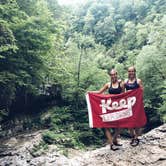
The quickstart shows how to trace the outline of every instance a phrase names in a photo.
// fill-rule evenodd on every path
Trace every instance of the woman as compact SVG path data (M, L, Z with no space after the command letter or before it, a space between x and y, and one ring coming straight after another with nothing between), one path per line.
M118 72L114 69L112 69L109 73L109 74L111 78L111 82L106 83L99 91L89 91L93 93L97 93L99 94L104 93L107 89L109 94L119 94L123 92L124 92L124 84L123 82L118 80L117 73ZM105 133L107 138L110 145L110 149L114 151L120 149L116 147L114 147L114 145L118 146L122 146L122 145L118 143L117 138L120 132L120 129L115 129L115 133L113 139L111 133L109 129L110 128L105 128Z
M140 79L136 78L136 70L134 66L132 66L128 68L128 79L125 80L125 87L126 91L133 90L139 88L139 87L143 89L142 81ZM137 146L139 144L139 140L138 138L140 129L138 128L134 128L132 129L128 129L130 130L130 134L132 138L132 139L130 143L133 146Z

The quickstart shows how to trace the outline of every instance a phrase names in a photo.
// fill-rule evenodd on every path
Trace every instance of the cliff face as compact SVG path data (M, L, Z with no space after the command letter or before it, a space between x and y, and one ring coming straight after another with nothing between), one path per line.
M37 152L34 152L34 147L40 143L42 130L32 134L22 135L18 137L14 137L7 140L1 145L0 150L0 166L8 166L6 165L15 166L31 166L29 165L38 166L57 166L55 165L62 166L86 166L84 165L93 166L108 166L106 165L113 166L139 166L143 165L152 166L166 166L166 124L161 126L140 137L140 144L136 147L130 147L130 140L126 140L122 139L123 146L117 151L112 151L109 149L109 145L95 150L83 152L84 151L72 150L70 149L68 153L68 158L58 152L57 147L52 145L47 147L49 148L43 152L41 149Z

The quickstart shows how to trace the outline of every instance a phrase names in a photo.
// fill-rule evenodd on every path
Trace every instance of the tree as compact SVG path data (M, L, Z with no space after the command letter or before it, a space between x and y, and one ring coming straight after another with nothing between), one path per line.
M108 17L104 19L104 22L100 22L100 21L98 22L95 28L95 33L94 31L95 38L97 43L100 43L107 47L111 47L112 45L116 40L116 33L117 35L116 29L114 23L114 21L110 18L112 17Z
M11 105L18 100L25 99L19 105L23 104L27 104L27 99L28 94L37 94L40 86L42 82L42 73L45 72L45 67L43 62L43 58L53 46L55 39L54 34L59 31L52 17L50 12L47 7L47 3L44 1L33 1L33 5L31 1L25 1L31 6L20 3L20 1L7 1L7 0L0 4L1 15L0 26L0 31L1 35L0 42L2 44L0 48L1 59L0 60L0 65L1 85L1 99L3 102L2 106L9 110ZM35 7L32 13L31 11L31 7ZM12 111L16 111L13 108Z

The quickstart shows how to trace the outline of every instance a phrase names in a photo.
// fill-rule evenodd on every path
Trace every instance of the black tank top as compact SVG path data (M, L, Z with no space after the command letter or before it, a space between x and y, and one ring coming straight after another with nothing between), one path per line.
M109 94L120 94L122 91L122 89L120 85L120 81L117 88L113 88L112 86L112 82L110 85L110 88L108 90Z
M134 83L129 83L127 80L127 83L125 85L126 90L133 90L139 88L139 83L138 85L137 81L136 79Z

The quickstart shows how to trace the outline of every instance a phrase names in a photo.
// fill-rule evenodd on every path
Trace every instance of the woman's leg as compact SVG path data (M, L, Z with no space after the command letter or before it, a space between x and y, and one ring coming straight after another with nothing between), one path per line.
M134 129L130 129L130 134L132 138L139 138L137 137L141 135L141 131L140 128L132 128Z
M131 129L129 129L130 134L131 138L134 138L135 136L135 129L133 128Z
M139 128L135 128L135 133L137 138L139 138L137 137L141 135L141 129Z
M110 130L107 128L105 128L105 134L107 138L110 145L110 149L114 151L120 149L115 147L114 148L113 140Z
M120 135L121 129L120 128L116 128L115 131L115 132L113 136L113 143L118 146L122 146L122 144L119 144L117 140L118 136Z
M110 130L107 128L105 128L105 134L107 138L109 144L112 144L112 136Z
M139 128L133 128L135 129L130 129L130 134L132 138L131 143L130 141L131 146L137 146L139 143L139 139L138 138L140 129L139 131Z

